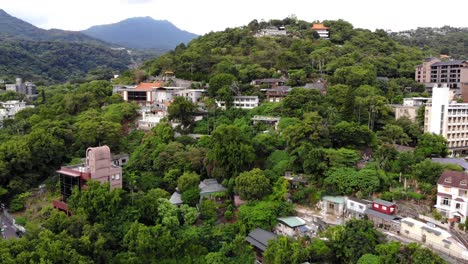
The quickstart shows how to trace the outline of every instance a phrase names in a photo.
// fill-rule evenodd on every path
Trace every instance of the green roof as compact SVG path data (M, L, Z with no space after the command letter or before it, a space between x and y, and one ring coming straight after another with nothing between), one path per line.
M277 220L289 226L290 227L295 227L305 225L306 222L302 219L298 217L294 216L289 216L291 217L283 217L277 218Z
M339 204L344 204L345 200L345 197L341 196L325 196L321 199L324 200L332 202Z

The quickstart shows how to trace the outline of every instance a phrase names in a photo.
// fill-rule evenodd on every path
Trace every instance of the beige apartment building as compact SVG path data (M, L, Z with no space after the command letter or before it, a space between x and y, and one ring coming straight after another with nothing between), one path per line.
M468 83L468 61L464 60L457 60L441 61L436 58L429 58L424 60L423 64L416 66L415 75L415 80L418 82L423 83L429 88L436 84L441 85L446 84L450 89L455 89L457 94L460 94L463 83Z
M424 132L433 133L442 136L447 139L449 151L455 155L466 154L468 149L468 103L456 103L453 99L454 94L446 84L444 87L440 87L434 86L431 102L427 103L425 110Z

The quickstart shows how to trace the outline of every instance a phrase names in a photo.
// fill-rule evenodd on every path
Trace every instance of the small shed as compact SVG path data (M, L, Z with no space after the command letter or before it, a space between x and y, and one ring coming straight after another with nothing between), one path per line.
M343 196L324 196L322 199L321 209L323 213L330 214L338 216L342 216L344 214L345 202L345 197Z
M393 215L396 213L396 205L395 203L379 199L377 199L372 202L372 209L373 209L382 213Z

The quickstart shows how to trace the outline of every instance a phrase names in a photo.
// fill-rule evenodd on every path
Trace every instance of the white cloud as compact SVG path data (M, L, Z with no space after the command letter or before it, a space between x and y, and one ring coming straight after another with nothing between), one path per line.
M94 25L114 23L130 17L150 16L156 19L167 19L182 29L199 34L247 24L254 19L282 19L294 13L300 19L308 21L331 19L343 19L349 21L356 27L373 29L378 28L397 30L401 30L427 26L439 26L448 25L462 27L468 27L466 16L468 1L464 0L452 0L446 5L442 2L434 0L417 0L413 1L405 0L382 1L372 0L336 0L308 1L292 0L288 1L270 0L240 0L234 1L208 0L77 0L0 0L0 7L12 14L43 28L56 28L72 30L82 30Z

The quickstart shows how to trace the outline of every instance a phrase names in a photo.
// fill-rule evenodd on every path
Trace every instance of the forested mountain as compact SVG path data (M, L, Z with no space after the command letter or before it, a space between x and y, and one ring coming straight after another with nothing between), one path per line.
M343 21L324 21L325 25L330 27L330 40L318 39L318 35L310 28L311 23L288 18L283 20L275 20L268 24L254 20L246 27L227 29L222 32L213 32L194 40L187 45L180 45L173 51L152 61L147 62L143 68L150 74L157 74L164 70L174 70L178 76L206 81L215 73L231 73L240 81L245 83L257 78L271 77L280 74L289 74L292 78L301 79L293 85L301 85L307 77L318 74L332 75L339 68L350 66L361 66L374 72L377 76L386 77L404 77L413 78L414 68L424 56L419 49L400 44L390 38L387 33L381 30L374 32L362 29L354 29L350 23ZM257 30L271 25L280 26L285 26L288 36L278 37L262 37L258 38L253 36Z
M400 43L421 48L427 57L436 56L440 54L448 55L455 59L468 59L468 28L456 28L448 26L440 28L421 27L414 30L403 31L394 33L391 33L391 36Z
M18 18L12 16L5 12L4 10L0 9L0 39L18 39L34 41L56 41L75 42L86 43L101 44L105 44L104 42L94 38L88 36L80 32L55 29L45 30L37 27Z
M48 30L41 29L19 19L9 15L4 11L0 9L0 78L11 80L16 77L21 77L27 80L42 83L53 83L69 81L79 81L106 78L110 78L114 73L127 69L131 62L130 57L126 50L120 50L112 49L110 45L81 33L54 29Z
M175 48L179 43L187 43L191 40L197 37L197 35L186 31L181 30L175 26L170 22L166 20L155 20L150 17L137 17L124 20L114 24L94 26L81 32L93 37L110 43L114 43L125 47L139 49L153 49L159 51L168 51Z

